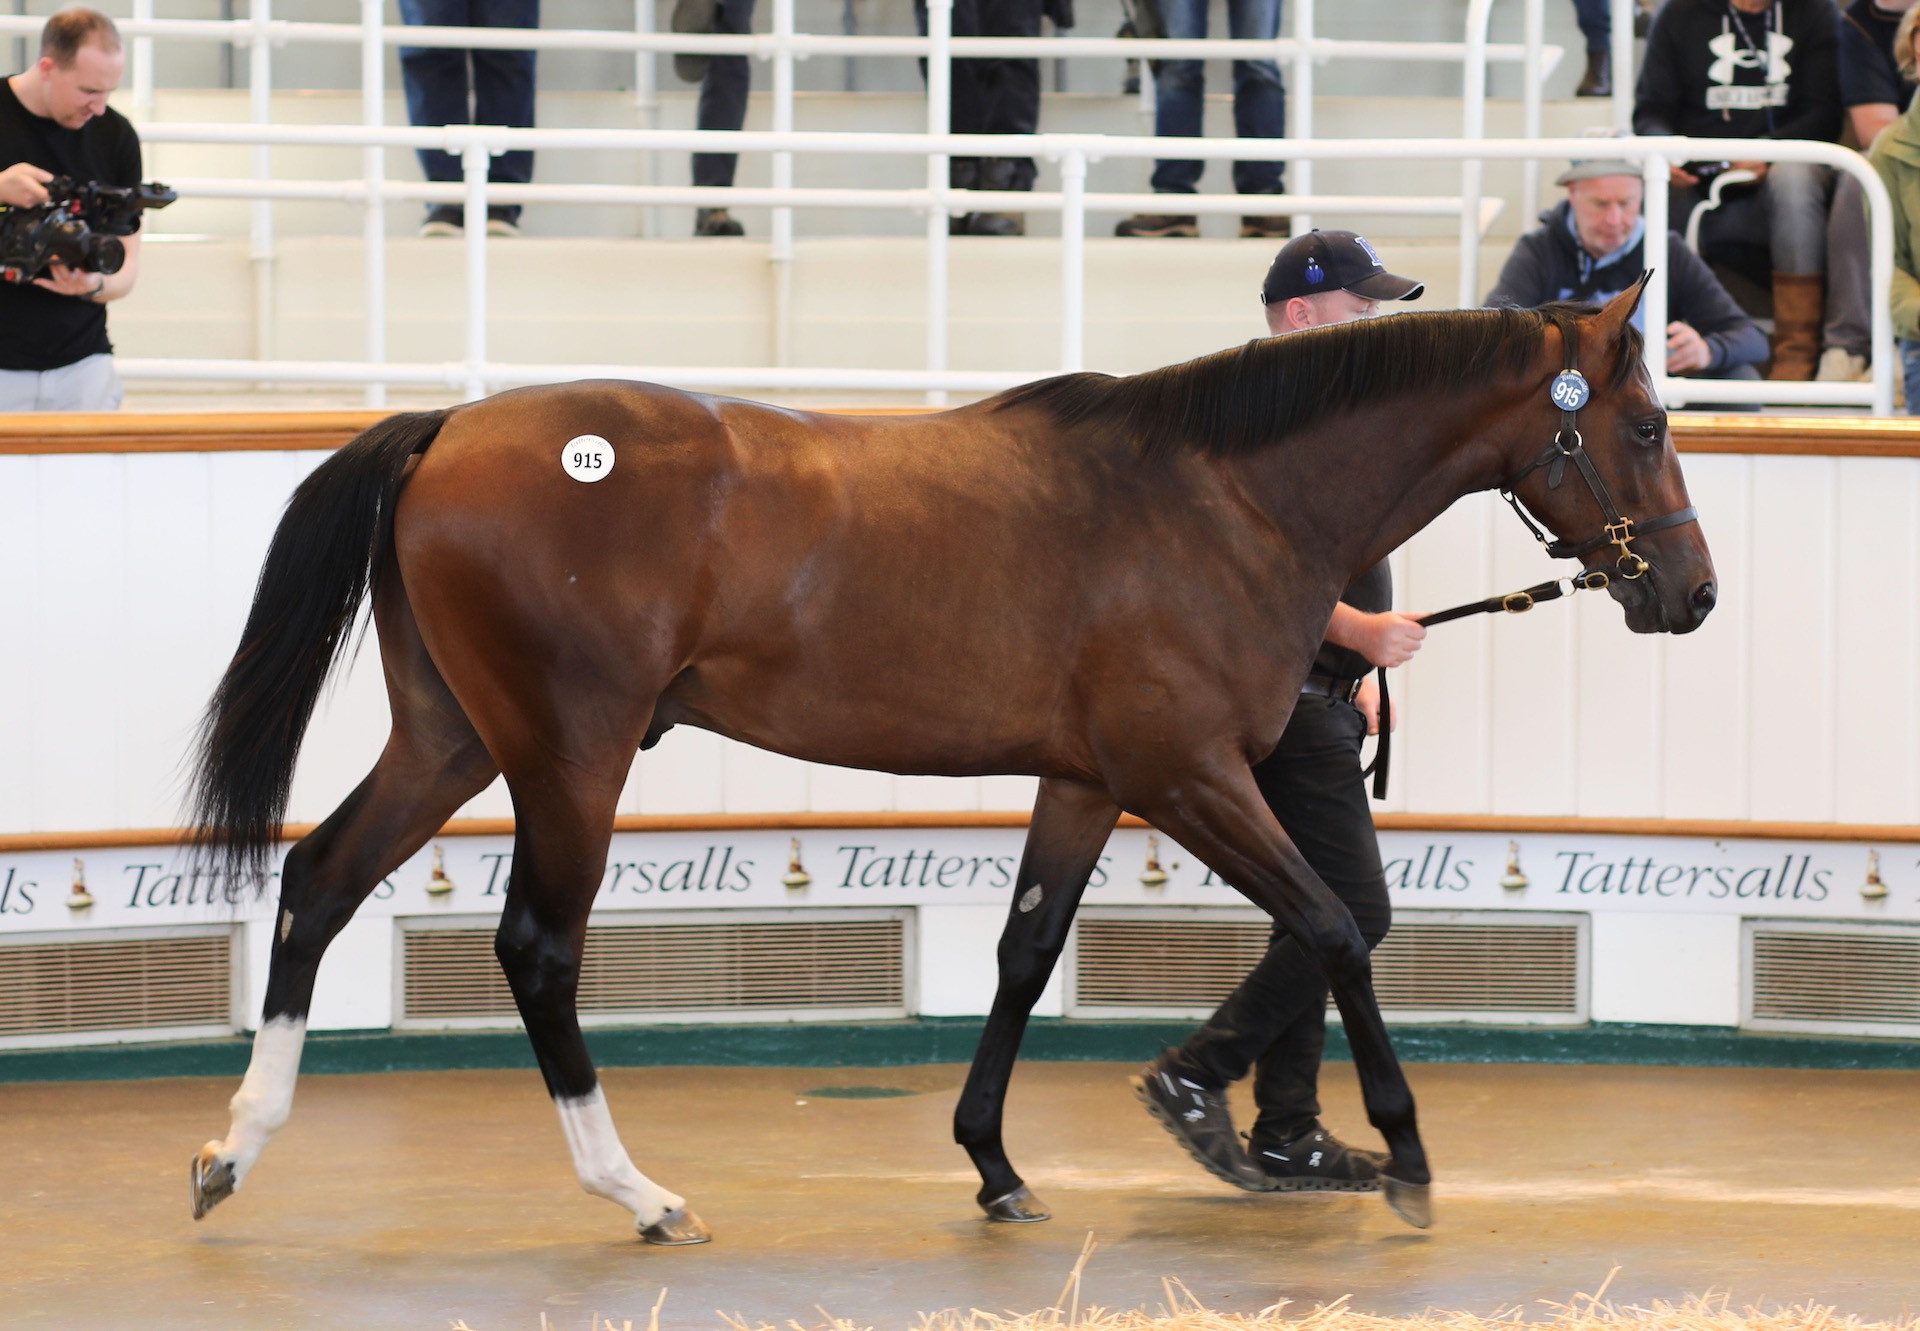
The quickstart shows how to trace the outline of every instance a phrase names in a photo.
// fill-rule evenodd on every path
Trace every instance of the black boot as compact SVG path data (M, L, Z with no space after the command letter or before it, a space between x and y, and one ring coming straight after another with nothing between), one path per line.
M731 217L730 213L725 208L698 208L696 212L694 235L698 237L736 237L744 235L744 229L741 223Z
M1586 70L1575 91L1576 97L1608 97L1612 92L1609 50L1588 50Z
M966 233L979 236L1019 236L1025 234L1024 214L999 212L977 212L967 215ZM1019 185L1015 178L1016 163L1013 159L987 158L981 160L978 175L978 189L1005 191L1031 187Z

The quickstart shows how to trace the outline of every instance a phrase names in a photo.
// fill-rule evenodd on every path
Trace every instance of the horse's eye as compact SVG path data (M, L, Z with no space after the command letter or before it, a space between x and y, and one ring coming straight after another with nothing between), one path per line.
M1637 423L1634 427L1635 434L1641 442L1651 444L1659 441L1663 433L1662 423L1657 421L1644 421Z

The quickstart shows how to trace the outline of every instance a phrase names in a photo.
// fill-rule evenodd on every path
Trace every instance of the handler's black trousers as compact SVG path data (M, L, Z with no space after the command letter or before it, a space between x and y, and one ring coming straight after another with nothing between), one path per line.
M1323 972L1290 935L1276 927L1266 954L1210 1019L1185 1042L1172 1060L1176 1071L1203 1085L1224 1087L1257 1066L1254 1087L1259 1114L1250 1136L1255 1148L1278 1146L1299 1136L1318 1117L1317 1078L1324 1045L1328 985ZM1359 758L1366 722L1357 707L1342 701L1304 693L1275 751L1253 769L1266 803L1312 867L1352 913L1370 950L1389 932L1390 902Z

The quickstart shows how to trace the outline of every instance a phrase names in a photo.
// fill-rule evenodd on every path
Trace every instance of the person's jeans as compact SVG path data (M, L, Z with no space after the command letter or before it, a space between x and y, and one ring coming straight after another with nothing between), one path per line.
M701 130L740 130L744 124L750 87L750 64L748 56L716 55L709 59L700 86L696 125ZM732 186L738 157L729 153L695 153L692 159L692 183L697 186ZM714 32L723 34L742 35L751 34L755 0L718 0Z
M1290 935L1276 927L1264 957L1204 1025L1184 1042L1171 1061L1177 1072L1203 1085L1226 1086L1257 1066L1253 1089L1259 1113L1250 1135L1257 1147L1278 1146L1296 1137L1318 1117L1317 1081L1324 1042L1328 984L1321 969ZM1391 916L1389 897L1359 758L1366 722L1357 708L1347 702L1303 694L1275 752L1252 769L1266 802L1312 868L1350 910L1370 950L1387 934Z
M1589 52L1610 50L1611 29L1610 0L1573 0L1577 23Z
M1902 338L1897 342L1900 354L1905 398L1905 412L1910 416L1920 415L1920 341Z
M1039 61L1030 59L978 58L951 61L949 131L955 133L1026 135L1037 133L1040 107ZM954 36L1038 37L1043 15L1043 0L954 0L952 30ZM1037 172L1032 158L987 159L954 157L950 161L950 184L956 187L1031 191ZM925 0L914 0L919 32L927 32Z
M1286 117L1285 91L1278 65L1271 60L1235 61L1232 66L1235 135L1241 138L1284 138ZM1201 137L1203 130L1204 65L1201 61L1169 60L1162 63L1156 76L1156 135L1166 137ZM1236 39L1272 39L1279 33L1282 0L1227 0L1230 36ZM1169 38L1196 39L1207 37L1208 0L1161 0L1161 9ZM1160 160L1151 177L1151 188L1158 193L1195 193L1205 164L1197 160ZM1233 169L1235 192L1251 194L1283 192L1283 162L1235 162Z
M1827 263L1826 238L1833 169L1808 163L1774 163L1759 186L1735 187L1723 194L1720 206L1703 216L1698 247L1705 258L1731 247L1752 247L1768 252L1773 272L1801 275L1825 274ZM1684 230L1693 207L1708 195L1704 187L1674 188L1670 193L1670 219L1675 230Z
M527 127L534 125L534 51L402 47L400 57L410 122L416 126L476 124ZM540 0L399 0L402 20L409 25L472 27L538 27ZM533 154L523 149L492 157L487 178L493 183L524 184L532 180ZM450 182L462 180L460 160L438 149L421 149L418 154L423 173L429 181ZM517 206L502 210L511 217L518 214Z

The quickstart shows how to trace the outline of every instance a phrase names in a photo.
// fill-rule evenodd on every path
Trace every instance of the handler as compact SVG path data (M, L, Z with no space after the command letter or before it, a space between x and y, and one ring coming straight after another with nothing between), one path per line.
M1202 1027L1147 1066L1134 1084L1148 1109L1206 1170L1249 1191L1378 1191L1385 1155L1349 1148L1321 1126L1316 1089L1325 1038L1326 978L1298 943L1276 925L1266 955ZM1386 935L1391 917L1387 887L1359 758L1363 739L1394 719L1382 716L1369 668L1402 666L1419 648L1427 630L1413 618L1391 610L1391 576L1384 560L1347 587L1279 744L1252 770L1269 808L1316 873L1350 910L1370 950ZM1371 317L1383 301L1415 300L1425 285L1387 272L1369 242L1351 231L1314 231L1290 241L1272 262L1261 291L1268 329L1274 336ZM1245 1149L1236 1136L1224 1089L1252 1070L1259 1113Z

